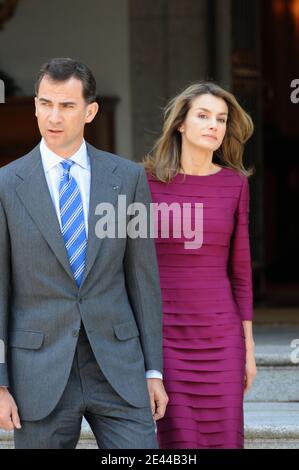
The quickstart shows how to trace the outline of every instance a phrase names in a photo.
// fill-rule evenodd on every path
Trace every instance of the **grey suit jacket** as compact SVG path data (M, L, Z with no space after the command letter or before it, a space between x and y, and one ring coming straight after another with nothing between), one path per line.
M48 415L59 401L68 380L78 338L78 332L82 320L98 364L112 387L128 402L136 407L148 406L149 400L144 370L154 369L162 372L162 313L158 271L153 240L149 238L96 238L95 226L100 217L95 214L97 203L108 202L116 205L119 193L126 195L127 205L133 202L142 202L149 206L150 195L144 171L140 165L88 146L91 164L91 183L87 258L84 278L79 290L74 281L56 213L50 196L43 169L38 145L29 154L0 169L0 336L7 348L6 360L0 366L0 385L9 386L18 406L21 418L27 420L39 420Z

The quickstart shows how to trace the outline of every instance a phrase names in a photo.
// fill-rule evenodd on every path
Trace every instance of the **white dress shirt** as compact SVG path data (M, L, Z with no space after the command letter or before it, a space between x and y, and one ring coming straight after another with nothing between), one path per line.
M71 156L68 160L72 160L74 163L71 168L70 172L76 181L78 185L81 194L85 223L86 235L88 235L88 219L89 207L90 191L91 173L90 164L85 141L83 140L82 144L75 154ZM59 223L61 228L61 223L59 201L59 193L60 181L63 174L63 168L61 164L65 159L59 156L49 149L43 138L40 144L41 157L46 179L51 197L54 205Z
M74 162L70 170L70 172L78 184L81 195L85 222L86 233L88 236L88 220L90 195L91 171L90 160L87 151L85 140L84 139L78 151L67 159ZM60 181L63 173L63 169L60 163L66 159L59 156L49 149L42 138L40 145L41 158L44 171L49 190L56 212L59 223L61 228L61 223L59 201L59 191ZM158 378L162 379L162 375L159 371L151 370L146 372L146 378Z

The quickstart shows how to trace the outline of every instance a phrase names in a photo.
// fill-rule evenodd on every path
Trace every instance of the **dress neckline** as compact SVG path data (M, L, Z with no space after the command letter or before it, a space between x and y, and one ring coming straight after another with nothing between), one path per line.
M205 175L194 175L180 172L176 174L188 177L200 178L204 178L218 175L219 174L224 170L224 167L222 167L216 172L211 174Z

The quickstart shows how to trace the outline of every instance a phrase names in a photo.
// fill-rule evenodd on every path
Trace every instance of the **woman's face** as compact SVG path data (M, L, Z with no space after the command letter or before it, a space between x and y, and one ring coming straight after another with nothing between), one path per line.
M228 107L224 99L215 96L210 94L203 94L194 99L183 123L179 128L182 136L182 143L197 147L205 150L214 151L218 149L221 146L226 130L228 114Z

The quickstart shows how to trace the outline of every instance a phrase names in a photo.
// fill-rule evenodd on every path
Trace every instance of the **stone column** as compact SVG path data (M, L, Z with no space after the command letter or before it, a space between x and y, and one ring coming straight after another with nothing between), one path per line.
M130 31L132 116L133 127L132 131L134 159L138 161L151 149L155 140L161 132L162 116L162 110L169 98L191 83L199 80L208 78L209 66L208 56L209 52L207 44L209 36L208 0L154 0L130 0L129 5Z
M214 46L214 72L215 80L221 84L225 89L232 90L232 23L231 0L213 0L212 8L213 8L212 20L213 24L213 31L215 39Z

